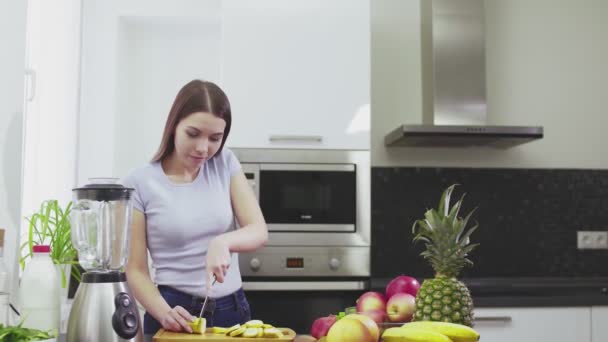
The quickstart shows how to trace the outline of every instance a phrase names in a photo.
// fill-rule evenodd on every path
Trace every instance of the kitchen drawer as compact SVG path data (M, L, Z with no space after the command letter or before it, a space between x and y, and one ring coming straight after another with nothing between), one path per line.
M556 342L591 342L591 307L551 307L545 308L475 308L475 329L481 334L482 340L496 342L510 342L514 341L523 342L549 341Z

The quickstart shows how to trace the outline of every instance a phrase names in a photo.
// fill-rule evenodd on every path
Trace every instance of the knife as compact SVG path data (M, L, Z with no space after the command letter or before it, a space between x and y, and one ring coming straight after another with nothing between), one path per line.
M199 318L201 318L204 312L204 310L206 306L207 301L209 297L209 293L207 293L204 300L199 316ZM209 289L210 290L216 282L217 280L217 279L214 273L213 279L214 278L212 283Z

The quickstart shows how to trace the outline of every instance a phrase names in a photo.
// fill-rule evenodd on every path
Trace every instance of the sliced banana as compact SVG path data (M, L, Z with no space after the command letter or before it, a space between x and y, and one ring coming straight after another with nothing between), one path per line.
M244 326L241 326L235 330L231 331L228 336L235 337L242 335L248 328ZM256 333L257 335L257 330Z
M244 325L249 328L253 328L262 327L264 323L260 320L251 320L247 322Z
M225 334L228 330L228 328L220 327L211 327L210 329L211 333L216 334Z
M240 328L242 326L239 324L237 324L233 326L226 329L225 334L228 335L229 335L229 333Z
M283 335L281 331L276 328L269 328L264 330L264 337L269 338L279 338L283 337Z
M243 337L257 337L258 335L258 328L252 327L254 328L246 328L246 329L242 334Z

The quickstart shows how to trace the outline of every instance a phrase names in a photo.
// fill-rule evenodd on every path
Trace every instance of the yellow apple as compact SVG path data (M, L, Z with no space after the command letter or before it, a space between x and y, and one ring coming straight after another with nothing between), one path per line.
M354 319L358 320L365 325L368 330L369 331L372 338L372 341L378 341L378 340L380 336L379 332L379 328L376 322L370 317L364 314L352 314L344 317L343 319Z
M369 330L364 323L357 319L352 319L346 318L353 315L349 315L333 324L327 335L327 342L378 342L374 340Z

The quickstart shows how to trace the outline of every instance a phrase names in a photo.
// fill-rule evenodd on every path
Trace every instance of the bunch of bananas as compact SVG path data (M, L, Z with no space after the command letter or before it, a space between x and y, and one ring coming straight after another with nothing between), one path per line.
M425 321L405 323L402 327L388 328L382 335L383 342L472 342L479 341L480 335L473 329L467 326L459 324L443 322Z
M265 324L262 320L252 320L247 322L242 325L238 324L228 328L216 327L210 328L210 332L214 334L225 334L226 336L237 337L241 337L254 338L258 337L273 338L279 338L283 337L283 333L278 329L269 324Z

